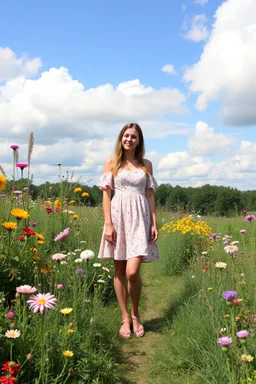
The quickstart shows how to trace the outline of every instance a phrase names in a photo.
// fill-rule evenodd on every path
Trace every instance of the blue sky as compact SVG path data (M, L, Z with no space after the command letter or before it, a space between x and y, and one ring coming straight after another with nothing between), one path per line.
M206 184L231 186L240 189L254 189L254 178L256 170L256 142L255 135L256 114L253 103L256 88L254 72L256 58L252 54L256 47L256 5L254 0L229 0L223 1L211 0L169 1L165 0L99 1L59 1L54 2L10 1L1 3L0 52L0 163L10 177L12 170L12 158L9 146L14 143L20 144L20 161L26 161L28 135L33 130L35 137L35 145L32 157L31 169L36 184L46 181L57 181L57 163L61 162L64 169L75 173L75 177L83 182L92 178L92 184L97 183L105 158L111 154L119 130L128 122L136 121L140 123L146 139L147 157L153 161L155 174L159 183L186 186L200 186Z

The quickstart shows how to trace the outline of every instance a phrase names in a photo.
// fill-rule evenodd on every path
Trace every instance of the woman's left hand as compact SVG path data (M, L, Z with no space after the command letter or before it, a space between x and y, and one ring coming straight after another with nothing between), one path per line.
M152 225L151 228L151 234L149 242L152 243L156 241L158 237L158 231L155 225Z

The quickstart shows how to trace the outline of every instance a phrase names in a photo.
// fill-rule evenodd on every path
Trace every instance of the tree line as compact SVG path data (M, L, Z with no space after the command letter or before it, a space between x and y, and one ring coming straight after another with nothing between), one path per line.
M220 186L214 186L207 184L201 187L186 187L176 186L166 183L159 186L155 192L156 207L171 211L185 212L189 213L194 212L201 215L231 216L235 214L241 214L243 210L251 211L256 211L256 190L240 191L235 188ZM65 195L70 202L73 199L81 204L93 206L101 205L102 201L102 191L96 186L90 186L77 183L70 183L64 180L62 183L45 183L38 186L31 184L29 190L33 199L41 198L42 199L53 199ZM81 188L83 192L88 192L89 196L85 199L81 195L74 192L77 187ZM22 190L19 180L14 187ZM23 179L22 184L27 185L28 180ZM9 186L13 188L13 182L9 182Z

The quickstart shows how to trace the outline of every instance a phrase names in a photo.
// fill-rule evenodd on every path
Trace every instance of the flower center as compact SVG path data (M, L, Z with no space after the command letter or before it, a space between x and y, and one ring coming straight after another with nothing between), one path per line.
M39 299L38 300L38 304L43 305L47 302L47 300L43 298Z

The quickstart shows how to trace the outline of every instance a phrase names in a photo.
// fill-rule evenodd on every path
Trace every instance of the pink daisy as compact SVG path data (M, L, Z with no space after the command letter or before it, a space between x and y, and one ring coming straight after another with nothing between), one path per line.
M33 287L29 285L24 285L17 287L16 290L18 293L26 294L30 294L33 293L37 291L37 288L35 287Z
M232 254L238 251L238 247L234 245L229 245L225 247L224 246L224 250L227 254L228 253Z
M64 230L57 235L54 239L54 241L58 241L58 240L62 239L68 235L70 231L70 228L65 228Z
M54 260L59 261L64 259L64 257L65 259L67 255L61 253L57 253L52 256L52 260Z
M39 294L33 296L27 301L29 304L30 309L32 309L34 313L37 313L39 310L42 315L47 309L54 309L54 307L57 301L53 294L52 296L50 293L44 294L39 293Z

